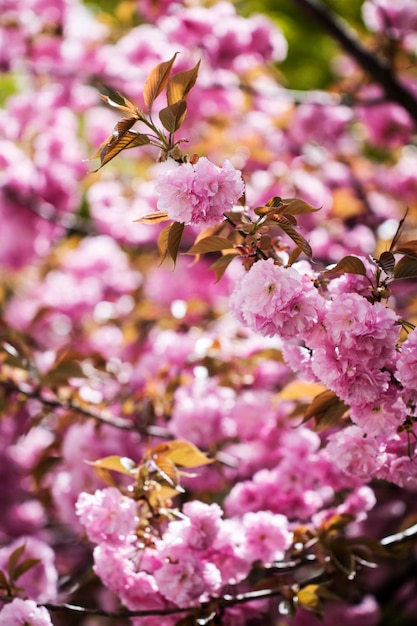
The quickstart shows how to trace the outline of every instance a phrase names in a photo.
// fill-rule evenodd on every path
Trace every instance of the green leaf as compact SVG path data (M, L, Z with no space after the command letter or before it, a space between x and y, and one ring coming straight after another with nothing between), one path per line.
M173 57L168 61L158 64L150 73L145 82L143 96L146 105L150 110L156 98L162 91L168 83L174 62L178 53L175 53Z
M102 458L95 461L86 461L86 463L98 469L110 470L130 476L135 473L137 467L133 460L127 457L123 457L114 455Z
M406 255L415 259L417 259L417 240L413 240L404 243L394 249L392 252Z
M199 240L186 253L192 255L201 254L219 251L227 249L231 249L234 247L232 242L228 239L220 236L213 235Z
M177 131L180 127L185 119L187 106L185 100L181 100L165 108L160 111L159 116L161 122L164 127L168 132L173 133Z
M182 237L184 230L184 224L179 222L173 222L170 227L168 231L167 246L167 251L169 255L175 263L176 261Z
M394 271L394 280L413 278L417 278L417 260L408 256L404 256L396 265Z
M179 72L169 80L167 90L167 99L168 105L172 105L185 98L194 86L196 82L200 64L199 60L195 67L190 70Z
M364 263L358 258L352 255L348 255L340 260L335 267L325 271L324 273L335 274L352 273L350 274L366 275L366 269Z

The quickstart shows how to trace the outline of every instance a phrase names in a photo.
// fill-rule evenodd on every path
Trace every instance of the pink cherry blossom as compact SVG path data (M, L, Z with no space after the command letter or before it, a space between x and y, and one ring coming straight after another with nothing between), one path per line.
M165 548L161 553L163 564L154 574L160 592L169 600L179 606L186 606L192 604L197 604L205 597L219 590L221 583L221 575L214 563L202 561L197 553L185 550L182 545L173 545Z
M38 607L33 600L23 600L19 598L14 598L12 602L4 606L0 611L0 626L53 626L49 613L44 607Z
M366 479L375 474L382 467L386 460L385 446L378 443L377 439L371 436L368 437L358 426L351 426L330 436L328 444L326 448L326 456L336 464L336 466L348 474Z
M197 225L215 225L222 221L224 213L231 210L243 193L244 185L240 172L235 169L230 161L226 160L221 168L216 166L205 157L201 157L195 165L188 163L182 164L160 175L156 181L155 192L158 197L157 204L159 210L166 211L171 219L188 224Z
M138 521L136 514L136 506L133 500L121 494L119 490L113 487L109 487L105 489L98 490L93 494L89 494L85 492L81 493L76 504L76 509L82 523L85 527L88 536L91 541L95 543L100 543L107 542L115 544L124 543L134 531Z
M403 386L409 390L416 390L417 351L417 331L415 328L407 337L405 341L401 344L397 361L397 367L396 376Z
M317 323L325 306L323 298L318 294L310 280L292 268L284 268L275 264L271 258L266 261L260 261L254 264L249 271L236 286L230 298L230 307L236 318L254 331L266 336L278 335L284 339L297 339L307 335Z
M260 511L258 512L248 512L243 516L242 521L245 533L244 549L243 549L245 557L251 562L260 560L266 563L282 559L286 550L291 545L292 535L288 528L288 520L284 515L278 514L274 514L269 511Z

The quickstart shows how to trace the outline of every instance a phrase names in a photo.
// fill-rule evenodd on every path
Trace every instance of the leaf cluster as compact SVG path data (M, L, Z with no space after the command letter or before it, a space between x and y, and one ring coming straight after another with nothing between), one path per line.
M119 119L111 134L100 146L92 158L101 160L96 172L124 150L140 146L151 145L160 148L160 160L166 160L169 156L180 162L184 159L178 144L185 140L174 141L174 135L184 122L187 110L186 98L196 82L200 61L190 70L179 72L171 77L174 63L178 52L170 60L159 64L151 71L145 82L143 92L143 100L147 109L146 113L140 109L121 93L116 92L113 98L100 93L100 97L110 106L127 115ZM159 111L159 118L162 128L155 125L152 118L152 110L155 100L166 89L167 106ZM141 123L145 132L139 132L132 128L137 122Z
M221 279L230 263L236 258L241 258L247 270L258 260L271 258L278 264L282 264L282 252L288 253L288 245L282 241L282 233L288 236L296 246L289 256L289 266L303 253L311 259L312 251L308 242L300 233L296 216L319 211L301 199L283 199L279 197L273 197L264 206L254 209L255 219L245 210L225 213L223 222L218 227L210 227L198 234L192 246L185 253L197 258L214 253L220 253L220 257L213 261L211 268L215 273L217 281ZM175 262L179 253L185 224L173 221L161 231L158 240L158 247L162 261L168 258ZM154 224L169 220L168 213L157 211L146 215L137 221L149 224Z
M170 507L171 498L185 491L180 483L184 470L209 464L215 461L190 442L182 440L174 440L167 442L161 443L147 450L146 454L138 463L129 458L115 455L99 459L90 463L100 478L107 484L113 486L117 484L112 473L123 474L131 479L127 494L137 501L142 501L149 505L152 511L161 508L165 509Z

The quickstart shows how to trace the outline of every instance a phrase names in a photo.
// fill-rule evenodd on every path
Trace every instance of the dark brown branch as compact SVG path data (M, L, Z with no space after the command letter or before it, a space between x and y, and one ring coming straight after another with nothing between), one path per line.
M139 433L146 436L152 436L167 439L173 438L170 432L162 427L151 425L141 428L130 421L116 416L107 410L103 411L97 411L83 407L70 400L62 400L58 398L47 398L43 395L41 390L37 389L25 384L8 381L6 382L0 382L7 390L21 394L30 399L36 399L44 405L53 409L62 409L76 412L86 417L95 419L100 422L116 428Z
M387 99L400 105L407 111L412 119L417 123L417 99L409 89L398 79L389 63L379 58L369 50L363 46L355 34L347 29L343 22L334 15L318 0L292 0L296 5L315 20L332 38L338 42L348 55L352 57L362 69L372 77L373 81L379 84L384 91Z

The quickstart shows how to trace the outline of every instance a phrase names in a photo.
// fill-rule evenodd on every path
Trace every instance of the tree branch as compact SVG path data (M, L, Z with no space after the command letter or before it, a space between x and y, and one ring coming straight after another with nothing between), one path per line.
M65 611L87 615L87 614L105 616L111 618L125 618L170 615L182 613L191 613L198 608L203 610L213 608L222 609L256 600L263 600L282 595L282 588L268 588L233 594L226 594L203 603L198 607L193 606L185 607L172 607L164 609L152 609L132 611L124 610L117 612L111 612L98 608L92 608L70 604L61 604L47 603L41 605L52 612ZM293 571L302 566L314 563L317 559L315 555L308 554L303 557L284 562L276 563L266 570L284 574ZM385 537L379 541L383 547L399 545L417 538L417 523L405 530ZM325 572L321 572L308 579L305 584L322 579L323 575L327 576Z
M136 424L128 420L116 416L110 413L107 409L104 411L96 411L90 408L86 408L77 404L71 400L62 400L58 398L45 398L40 390L24 384L9 381L5 382L0 381L0 385L4 386L6 390L18 393L23 395L27 398L37 400L45 406L55 409L63 409L69 411L73 411L89 418L92 418L100 422L119 429L138 433L147 436L152 436L167 439L173 439L172 434L165 428L155 425L151 425L141 428Z
M374 81L382 87L388 100L395 102L403 107L417 125L417 100L413 93L399 80L393 71L391 65L384 60L379 58L369 50L363 46L353 31L349 31L341 20L333 14L318 0L292 0L296 5L315 20L332 38L338 42L348 55L352 57L362 69L370 75Z

